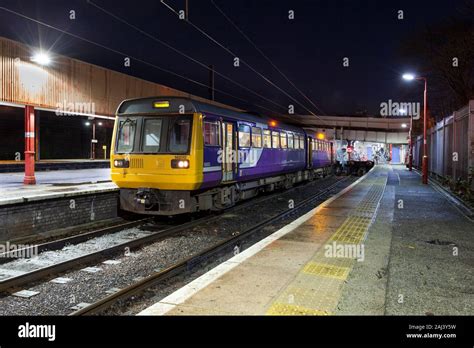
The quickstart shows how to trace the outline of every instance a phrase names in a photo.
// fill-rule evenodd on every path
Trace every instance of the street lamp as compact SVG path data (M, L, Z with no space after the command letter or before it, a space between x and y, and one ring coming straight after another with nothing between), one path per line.
M423 184L428 184L428 159L427 136L427 81L426 77L416 76L410 73L407 73L402 76L405 80L409 81L416 80L424 80L424 113L423 136L423 148L422 171L422 180ZM409 145L409 169L411 172L412 168L413 149L412 142L412 134L413 118L411 115L410 123L410 127L409 136L410 140Z
M38 51L40 52L36 52L31 58L31 61L43 66L47 66L51 63L51 59L48 53L42 51Z

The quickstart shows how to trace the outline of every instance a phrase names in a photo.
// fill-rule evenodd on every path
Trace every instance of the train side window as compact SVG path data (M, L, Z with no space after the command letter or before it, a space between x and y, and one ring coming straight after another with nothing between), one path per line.
M251 141L250 130L250 126L246 125L239 125L239 131L238 135L239 143L239 147L250 147Z
M304 134L303 136L300 136L300 149L304 149L305 147L304 143L305 139L305 138Z
M294 147L294 138L293 134L289 133L288 134L288 147L289 149L293 149Z
M299 136L298 134L294 134L294 149L299 149Z
M263 146L266 148L271 148L271 131L269 130L263 130Z
M252 146L257 148L261 148L262 146L262 129L258 127L252 127Z
M277 131L272 131L272 148L280 148L280 139L279 132Z
M281 132L280 134L280 138L281 148L286 148L288 147L287 140L287 136L286 132Z
M204 142L206 146L219 146L220 144L220 128L218 123L216 122L204 122Z

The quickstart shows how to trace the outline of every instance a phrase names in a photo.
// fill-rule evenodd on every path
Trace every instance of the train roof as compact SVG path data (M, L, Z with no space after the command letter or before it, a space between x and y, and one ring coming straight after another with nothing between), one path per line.
M117 111L117 115L148 114L173 113L171 114L179 113L180 106L184 106L184 113L208 113L220 116L228 117L239 120L256 123L267 123L272 119L262 115L256 115L252 113L240 112L228 108L222 107L188 98L172 96L159 96L155 97L150 97L126 100L121 103ZM278 128L296 132L306 133L302 128L277 121ZM158 108L153 105L158 102L164 102L166 106Z

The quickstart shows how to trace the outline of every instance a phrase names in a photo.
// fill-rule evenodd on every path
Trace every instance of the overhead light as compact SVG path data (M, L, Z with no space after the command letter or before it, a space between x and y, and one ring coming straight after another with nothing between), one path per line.
M404 109L400 109L399 112L401 114L406 114L407 111Z
M414 75L410 73L406 73L404 74L403 74L402 78L408 81L414 80L415 79L415 75Z
M85 126L89 126L92 124L89 122L85 122Z
M98 125L101 126L104 124L102 122L98 122Z
M404 123L400 126L403 128L407 128L407 124L405 123Z
M46 66L50 64L51 63L51 59L48 53L46 53L41 51L36 53L31 57L31 61L36 63L40 65Z

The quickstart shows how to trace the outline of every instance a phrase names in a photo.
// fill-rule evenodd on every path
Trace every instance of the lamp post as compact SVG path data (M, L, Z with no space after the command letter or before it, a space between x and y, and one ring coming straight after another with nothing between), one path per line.
M424 80L424 110L423 133L423 149L422 170L422 180L423 184L428 184L428 157L427 134L427 79L424 77L417 77L412 74L404 74L402 78L409 81L414 80ZM412 156L412 141L411 137L412 135L412 118L411 116L410 137L410 156ZM408 165L411 167L411 164Z

